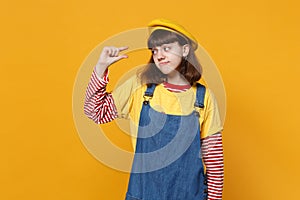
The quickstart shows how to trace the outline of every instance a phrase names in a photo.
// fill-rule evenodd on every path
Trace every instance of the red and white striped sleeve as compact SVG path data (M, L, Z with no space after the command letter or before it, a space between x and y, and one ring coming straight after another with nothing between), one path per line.
M210 136L206 137L202 139L202 147L203 157L204 163L206 167L207 182L208 186L208 199L211 200L221 200L222 198L223 187L224 173L223 147L222 140L222 135L221 133L217 133Z
M106 71L103 78L100 78L96 73L95 69L94 69L88 85L86 91L86 93L84 105L84 113L97 124L101 124L106 123L111 121L117 117L117 109L116 109L112 95L106 91L106 85L107 85L109 81L108 74L108 70L106 70Z

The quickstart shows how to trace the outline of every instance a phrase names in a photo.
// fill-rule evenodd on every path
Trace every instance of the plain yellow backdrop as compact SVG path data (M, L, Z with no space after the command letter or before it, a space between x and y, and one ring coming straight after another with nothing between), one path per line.
M1 131L0 199L88 200L110 199L115 200L122 199L126 190L128 174L113 170L97 161L86 149L81 142L74 124L72 112L72 91L77 72L81 64L92 49L107 38L122 31L145 26L152 19L162 17L177 21L191 31L211 56L219 68L226 88L227 100L227 111L224 132L225 179L223 200L262 200L297 199L299 186L300 150L299 122L300 100L298 81L300 70L299 54L300 50L299 2L295 0L279 1L264 0L242 1L235 0L221 1L136 1L76 1L30 0L2 2L0 7L1 35L0 39Z

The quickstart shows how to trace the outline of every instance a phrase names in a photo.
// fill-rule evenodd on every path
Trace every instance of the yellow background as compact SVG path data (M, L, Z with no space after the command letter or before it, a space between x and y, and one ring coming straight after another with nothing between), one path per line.
M217 64L225 84L227 97L227 111L224 134L225 172L224 200L281 199L297 199L300 175L299 146L300 139L298 127L299 122L300 100L298 85L300 41L299 4L296 0L278 1L264 0L242 1L238 0L218 1L168 1L154 0L145 2L139 1L76 1L30 0L28 1L10 1L2 2L0 7L1 33L0 41L1 131L0 199L12 199L77 200L122 199L126 189L128 174L113 170L103 165L87 152L80 140L73 121L72 110L72 91L77 72L82 62L93 48L107 38L122 31L145 26L152 18L162 17L175 20L191 31Z

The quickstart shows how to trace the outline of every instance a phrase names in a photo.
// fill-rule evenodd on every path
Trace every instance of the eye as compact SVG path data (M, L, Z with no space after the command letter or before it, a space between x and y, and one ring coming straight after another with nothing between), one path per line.
M152 49L151 51L153 55L156 55L157 53L157 49Z
M167 52L172 48L168 47L165 47L162 49L166 52Z

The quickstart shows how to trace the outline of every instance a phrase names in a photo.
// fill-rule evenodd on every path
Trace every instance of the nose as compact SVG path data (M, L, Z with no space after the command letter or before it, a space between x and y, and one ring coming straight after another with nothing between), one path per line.
M160 61L161 60L165 59L165 56L162 50L160 49L157 50L157 55L156 55L158 60Z

